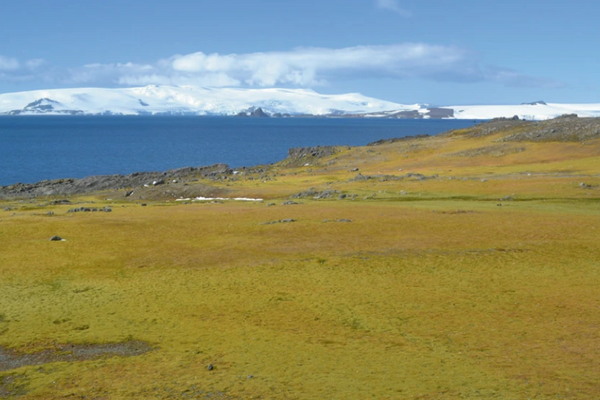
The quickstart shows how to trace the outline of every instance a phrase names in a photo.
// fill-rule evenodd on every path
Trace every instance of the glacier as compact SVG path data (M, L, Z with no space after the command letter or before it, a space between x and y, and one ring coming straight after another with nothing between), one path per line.
M322 116L380 118L421 118L425 119L444 118L482 120L502 117L509 118L516 117L529 120L546 120L566 114L576 114L580 117L600 117L600 104L567 104L538 102L516 105L472 105L432 107L424 104L401 104L365 96L355 93L331 95L321 94L309 89L293 89L273 88L261 89L150 85L144 87L122 88L79 88L40 90L0 94L0 115L181 115L222 116L247 115L260 108L269 115L282 116Z
M368 97L355 93L336 95L323 95L312 90L300 89L265 89L213 88L186 86L179 87L150 85L145 87L109 89L100 88L56 89L0 94L0 114L25 115L45 114L50 115L64 114L83 115L208 115L229 116L259 108L269 114L312 115L320 116L327 115L361 114L396 109L409 111L420 109L419 105L404 105Z

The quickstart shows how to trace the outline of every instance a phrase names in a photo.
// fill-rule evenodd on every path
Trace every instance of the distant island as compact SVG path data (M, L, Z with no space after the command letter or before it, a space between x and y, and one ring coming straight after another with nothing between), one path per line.
M576 114L580 117L600 117L600 104L569 104L547 103L541 100L517 105L501 105L433 106L426 104L401 104L369 97L356 93L334 95L320 94L312 90L271 88L267 89L213 88L186 86L161 86L151 85L144 87L111 89L99 88L54 89L0 94L0 115L71 115L80 116L85 115L202 116L273 117L278 118L309 117L364 118L427 119L461 119L484 120L503 117L530 120L545 120L568 114Z

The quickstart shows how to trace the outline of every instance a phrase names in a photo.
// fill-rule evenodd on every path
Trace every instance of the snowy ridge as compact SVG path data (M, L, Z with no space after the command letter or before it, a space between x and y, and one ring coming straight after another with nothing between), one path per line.
M350 114L380 112L393 109L406 110L418 110L420 105L409 106L367 97L356 93L339 95L323 95L311 90L295 89L259 89L178 87L153 85L144 87L119 89L86 88L45 90L0 94L0 114L8 114L31 115L35 114L122 115L158 115L162 114L181 115L233 115L260 107L269 114L277 113L294 115L305 114L313 115Z
M540 103L536 104L509 105L489 106L457 106L443 107L454 110L454 118L459 119L489 119L502 117L509 118L517 115L520 119L533 120L545 120L555 118L567 114L576 114L580 117L600 117L600 104L577 104Z
M62 115L207 115L228 116L247 113L260 108L269 115L285 115L346 116L380 118L420 118L489 119L501 117L511 118L517 115L520 119L535 120L546 120L566 114L576 114L580 117L600 117L600 104L564 104L539 102L517 105L483 106L479 105L431 107L417 104L405 105L367 97L357 93L334 95L324 95L308 89L283 89L279 88L263 89L222 88L158 86L153 85L144 87L111 89L88 88L42 90L0 94L0 115Z
M543 120L552 119L567 114L576 114L580 117L600 117L600 104L564 104L540 102L536 104L504 105L489 106L485 105L459 106L429 107L425 105L421 106L417 111L395 110L365 114L364 117L377 118L422 118L426 119L443 118L481 120L487 120L495 118L511 118L516 116L520 119L527 120Z

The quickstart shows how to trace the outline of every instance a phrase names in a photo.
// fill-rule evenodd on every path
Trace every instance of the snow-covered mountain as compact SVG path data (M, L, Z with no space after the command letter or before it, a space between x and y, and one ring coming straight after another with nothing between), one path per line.
M576 114L580 117L600 117L600 104L569 104L537 102L517 105L484 105L456 106L432 107L422 106L418 111L392 110L379 113L369 113L364 117L395 118L446 118L480 120L487 120L495 118L511 118L516 116L520 119L529 120L543 120L552 119L567 114Z
M576 114L581 117L600 117L600 104L562 104L538 102L516 105L480 106L482 105L431 107L419 104L405 105L367 97L356 93L337 95L323 95L311 90L299 89L258 89L155 86L112 89L94 88L59 89L0 94L0 114L17 115L61 114L84 115L233 115L253 113L257 116L265 115L258 108L270 115L289 115L346 116L380 118L428 118L489 119L501 117L511 118L517 116L522 119L537 120L551 119L566 114Z
M313 115L336 115L369 113L395 109L408 111L420 109L419 105L406 105L370 98L359 94L323 95L311 90L295 89L259 89L182 87L162 86L145 86L147 87L112 89L93 88L45 90L0 94L0 114L25 115L50 114L99 115L105 114L130 115L234 115L260 108L268 114Z
M530 104L512 105L486 106L455 106L445 107L454 110L454 118L461 119L489 119L502 117L509 118L517 115L520 119L533 120L545 120L555 118L567 114L576 114L580 117L600 117L600 104L563 104L553 103L535 102Z

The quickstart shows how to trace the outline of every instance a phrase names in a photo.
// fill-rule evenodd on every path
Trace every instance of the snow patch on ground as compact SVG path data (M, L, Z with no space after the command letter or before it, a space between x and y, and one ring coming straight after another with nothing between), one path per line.
M215 198L209 197L197 197L193 199L190 198L186 198L176 199L176 201L237 201L258 202L262 202L265 200L258 198L231 198L213 197Z

